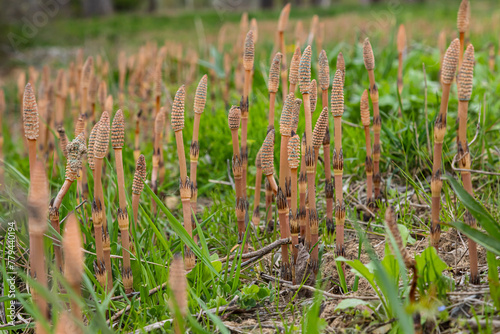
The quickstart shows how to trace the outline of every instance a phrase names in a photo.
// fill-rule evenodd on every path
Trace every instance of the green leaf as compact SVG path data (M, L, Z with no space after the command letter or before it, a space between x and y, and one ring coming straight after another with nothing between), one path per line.
M500 240L493 237L467 225L467 224L460 222L453 222L449 224L456 228L463 233L468 237L477 243L484 247L489 251L499 256L500 256Z
M363 300L353 298L351 299L345 299L340 302L334 310L335 311L341 310L345 310L351 308L355 308L362 305L368 305L369 303Z
M482 206L460 185L458 181L451 176L447 175L443 176L443 178L448 180L453 189L457 196L463 204L482 227L493 237L500 243L500 223L496 221L486 209Z
M421 276L425 277L431 282L437 281L442 275L443 271L447 269L448 265L439 257L435 248L433 247L428 247L419 255L415 256L417 270Z
M496 259L496 255L491 252L487 252L488 274L488 278L490 290L490 295L498 311L500 308L500 283L498 269L499 264L500 266L500 261Z

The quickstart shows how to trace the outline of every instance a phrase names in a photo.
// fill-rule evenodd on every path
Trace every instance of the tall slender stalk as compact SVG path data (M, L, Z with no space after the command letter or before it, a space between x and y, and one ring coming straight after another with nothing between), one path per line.
M460 68L458 77L459 87L458 126L457 144L458 152L458 164L461 169L461 175L463 184L466 191L473 196L473 189L470 170L471 166L471 159L467 137L467 128L468 106L472 92L474 64L475 60L473 44L469 44L466 50L462 64ZM477 245L470 237L468 241L470 268L471 273L470 280L472 284L480 284L480 279L478 269L478 264ZM477 222L470 212L467 210L464 216L464 221L473 228L477 228Z
M249 100L248 98L250 89L251 77L254 65L254 47L253 32L251 29L247 34L245 40L245 44L243 56L243 66L245 71L243 95L240 103L241 113L241 157L243 169L242 170L242 184L244 185L245 201L246 201L247 172L248 162L247 134L248 128ZM247 207L246 203L244 207Z
M397 38L398 61L397 83L398 91L401 99L401 95L403 90L404 85L403 84L403 58L404 52L406 48L406 33L404 24L401 24L398 29ZM398 108L398 113L400 117L401 115L401 110L402 109Z
M195 227L195 216L197 212L197 199L198 195L197 178L197 170L199 154L199 127L201 115L204 111L206 102L207 88L207 75L204 75L197 86L194 102L194 119L193 134L190 149L190 178L192 185L192 193L190 201L192 212L193 210L193 230Z
M375 200L379 199L381 194L381 185L380 162L381 146L380 142L381 122L381 118L379 108L379 95L377 86L375 80L374 71L375 65L375 61L372 48L368 38L366 38L363 47L363 55L365 67L368 71L370 84L369 90L374 112L373 120L374 142L373 154L374 168L374 180Z
M79 224L76 218L75 214L71 213L66 224L65 231L63 238L62 244L64 251L64 276L77 298L81 298L81 284L84 271L84 255L82 250L83 246ZM76 320L83 320L82 312L79 306L79 302L73 298L71 300L71 313Z
M290 228L292 240L292 253L293 257L292 268L292 279L295 280L295 269L298 253L298 237L300 230L297 206L297 171L299 166L300 156L300 137L292 130L290 139L289 139L287 147L288 159L288 165L290 169L291 179L291 195Z
M280 63L282 58L282 54L278 52L274 57L272 61L269 73L268 87L269 93L269 102L270 100L269 106L268 125L268 129L274 128L275 108L276 93L278 92L280 76Z
M332 162L334 173L335 182L336 204L335 212L336 224L336 247L335 251L337 256L345 256L344 239L345 207L343 196L342 178L343 174L343 165L342 132L341 118L344 111L344 99L343 86L344 80L341 70L337 69L333 80L331 98L331 111L334 118L334 128L335 126L334 136L335 146L333 152L333 162Z
M371 144L370 123L370 112L369 107L368 94L367 90L364 90L360 102L360 111L362 124L364 128L365 136L366 149L365 170L367 179L366 190L367 197L366 202L367 207L371 209L374 205L373 194L373 170L372 149Z
M300 234L301 240L308 248L310 240L306 240L308 233L309 229L309 225L306 220L307 216L306 204L307 182L307 177L305 163L306 142L305 133L304 134L301 143L301 161L299 177L298 184L299 182L299 210L298 208L299 216L299 220Z
M190 207L191 189L191 183L187 174L185 151L184 146L182 132L184 125L184 111L185 89L184 85L177 90L174 100L171 116L171 124L175 134L180 172L180 192L183 209L184 228L192 238L191 205ZM194 253L186 245L185 247L184 256L186 268L190 269L194 267L196 261Z
M281 70L282 92L282 97L284 101L288 95L287 86L287 68L286 51L286 47L284 37L284 32L288 23L291 6L290 2L284 6L280 14L277 28L278 32L279 47L280 51L283 56L283 59L281 63Z
M144 181L146 178L146 163L144 155L141 154L136 162L136 167L132 187L132 204L134 219L134 226L137 227L138 221L138 211L140 196L143 190L144 186Z
M289 88L289 92L293 93L295 94L297 83L298 85L299 79L299 65L301 57L301 52L300 47L297 46L291 60L289 72L289 81L290 85Z
M261 153L260 149L256 156L255 164L256 168L256 181L255 185L254 204L254 208L252 217L252 221L255 227L259 226L260 220L260 198L261 194L262 174Z
M30 242L30 263L31 275L43 288L48 288L47 277L47 273L44 248L44 234L47 228L46 220L47 214L49 191L47 178L44 169L44 164L38 160L32 168L33 172L30 181L30 187L28 197L29 230ZM32 290L32 297L41 315L47 320L49 315L47 301L34 290ZM36 333L47 333L38 322L36 326Z
M175 334L180 334L184 332L183 324L178 322L177 319L182 319L186 317L188 310L188 305L187 284L186 273L183 262L182 257L178 254L176 254L173 259L170 266L169 281L170 288L172 292L172 296L170 302L172 309L178 309L180 314L176 318L175 316L176 321L174 321L174 330Z
M441 70L441 82L442 92L440 108L434 127L434 147L433 166L431 184L432 201L431 216L430 239L430 245L439 250L440 232L441 230L439 222L442 183L441 176L442 154L443 143L446 130L448 104L451 85L454 79L458 61L459 52L459 40L455 39L451 43L447 50L443 59Z
M446 50L446 32L443 30L442 29L438 37L438 46L437 44L440 54L440 65L439 74L440 84L441 82L441 75L444 57Z
M23 101L23 124L24 134L27 141L30 170L30 179L32 178L32 174L35 163L37 158L36 145L37 140L39 136L39 120L38 109L36 101L34 92L30 83L27 83L24 90Z

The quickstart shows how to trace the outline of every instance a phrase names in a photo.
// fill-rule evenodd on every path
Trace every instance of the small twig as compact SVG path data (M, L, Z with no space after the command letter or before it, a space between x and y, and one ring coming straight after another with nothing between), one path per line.
M457 162L458 154L456 154L453 159L452 162L451 166L454 171L466 171L468 172L482 174L487 175L500 176L500 173L490 172L480 170L468 169L455 168L455 163ZM466 157L469 153L470 152L466 152L461 158L461 159Z
M350 125L349 126L357 128L364 128L360 125L356 124L350 122L343 119L341 120L342 124Z
M256 257L261 257L268 253L272 251L273 249L285 244L290 244L291 242L291 238L283 238L285 239L281 239L277 240L270 244L256 251L247 253L241 254L241 259L246 259ZM240 254L236 254L219 260L223 263L227 261L231 261L237 256Z

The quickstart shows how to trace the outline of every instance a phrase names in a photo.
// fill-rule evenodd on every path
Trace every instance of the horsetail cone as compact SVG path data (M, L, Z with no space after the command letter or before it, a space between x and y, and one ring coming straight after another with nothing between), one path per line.
M473 81L474 62L475 62L474 48L472 44L469 44L464 55L463 61L458 75L459 89L458 97L460 101L469 101L471 97Z
M104 159L108 151L110 131L110 125L108 112L104 111L101 116L95 144L94 145L94 158Z
M385 222L388 229L394 238L397 246L401 254L405 264L407 267L411 267L415 265L415 261L410 255L407 250L404 246L403 240L400 233L393 208L389 206L386 211L385 218Z
M243 66L246 71L250 71L253 69L254 63L254 39L253 32L251 29L247 34L245 40L244 48L243 61Z
M184 263L182 257L178 254L176 254L170 266L169 283L170 287L172 291L172 297L182 316L186 315L188 310L187 287L186 272L184 267Z
M143 190L144 186L143 181L146 177L146 163L144 155L141 154L138 159L136 163L136 167L132 186L132 192L137 195L140 195Z
M240 107L236 106L232 106L228 114L228 123L229 127L231 130L235 130L239 129L240 125L241 117L241 111Z
M451 43L446 52L444 56L441 73L441 79L444 84L451 84L455 76L455 73L457 69L458 60L460 51L460 43L459 39L454 39Z
M280 14L280 15L277 28L278 32L284 32L285 29L287 25L291 7L291 6L290 2L283 7L283 8Z
M368 96L368 91L365 89L361 96L360 107L361 120L364 127L369 127L370 125L370 114Z
M363 61L364 59L365 68L370 71L374 69L375 67L375 61L371 44L368 38L367 37L364 41L363 46Z
M310 103L311 113L314 113L317 103L317 84L316 79L313 79L310 84Z
M329 64L326 52L325 50L322 50L319 56L319 74L318 72L319 80L319 84L321 89L326 91L329 87L330 83L330 79Z
M155 121L155 134L159 134L163 132L164 130L165 125L166 115L164 107L161 107L160 110L157 115Z
M77 178L79 170L82 168L82 159L84 154L88 152L85 143L85 138L83 133L80 133L80 135L68 144L67 148L68 152L66 167L65 178L70 181L74 181Z
M280 77L280 65L282 57L282 54L279 52L277 52L273 59L269 73L269 76L268 87L270 93L277 93L279 85Z
M95 166L94 155L94 149L97 136L97 134L99 127L100 122L97 122L93 127L90 134L89 138L88 147L87 158L90 169L93 171Z
M111 132L111 137L112 145L113 149L120 149L123 147L124 143L124 137L125 123L123 113L121 109L119 109L116 113L112 123Z
M292 127L291 127L294 132L297 132L298 124L300 116L300 109L302 102L303 101L299 98L296 98L294 102L294 107L292 115Z
M185 87L183 84L176 93L173 104L172 108L171 117L171 124L172 128L175 132L180 131L184 128L184 109L185 91Z
M344 81L345 75L345 62L342 51L341 53L340 51L337 57L336 65L336 69L341 71L342 73L342 77Z
M289 76L289 82L292 84L296 85L299 81L299 66L301 58L301 52L299 47L297 47L292 57L290 65Z
M311 72L311 47L309 44L304 51L301 57L299 65L299 76L300 92L303 94L310 94Z
M275 132L272 128L268 133L262 145L261 152L261 159L263 172L266 176L274 174L274 148Z
M85 128L85 122L84 115L80 114L76 122L75 127L75 137L79 135L80 133L84 132Z
M65 259L64 264L64 275L67 281L74 287L80 284L84 270L84 256L81 248L82 246L82 241L79 224L74 214L71 214L66 225L62 241Z
M325 136L326 131L328 127L328 107L324 107L317 121L316 122L313 132L312 139L312 143L315 150L319 150L319 147L323 144L323 140Z
M207 75L205 74L200 81L197 87L195 95L194 104L194 112L198 114L200 114L204 112L205 105L206 103L207 89Z
M298 169L300 161L300 154L301 152L300 147L300 143L301 141L299 135L293 132L292 131L292 135L288 142L288 148L287 146L288 154L288 163L290 168L293 169Z
M283 136L289 136L291 135L293 120L293 115L295 107L294 94L295 93L289 93L286 98L281 115L280 120L280 134Z
M24 90L23 101L23 121L24 127L25 137L30 140L36 140L39 136L39 122L38 109L33 89L30 83L27 83Z
M344 100L343 85L342 72L337 68L334 78L332 86L331 101L331 111L334 117L339 117L343 115L344 109Z
M470 5L468 0L462 0L462 1L459 7L457 18L457 26L458 30L460 33L464 33L468 30L469 26L469 12L470 8L469 7Z
M60 124L57 128L57 130L59 137L59 145L64 157L68 158L67 157L68 153L67 148L68 142L69 144L68 138L65 131L64 127L61 125Z

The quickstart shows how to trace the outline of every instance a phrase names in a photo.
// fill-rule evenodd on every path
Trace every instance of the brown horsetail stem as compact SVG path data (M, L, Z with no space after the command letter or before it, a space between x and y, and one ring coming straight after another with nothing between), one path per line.
M287 70L286 51L286 47L284 37L284 32L287 26L290 13L291 5L290 3L287 3L281 11L278 23L278 29L277 27L278 32L279 48L283 57L281 64L281 70L282 92L282 97L284 101L288 95L287 86Z
M373 164L371 147L370 120L370 115L368 95L367 89L363 91L360 102L360 107L361 121L364 128L366 149L365 169L367 180L366 192L367 196L366 203L367 207L372 207L374 203L373 198Z
M176 93L172 107L171 120L171 126L175 133L180 173L180 193L183 210L184 227L187 233L192 237L193 233L192 231L191 212L190 200L191 196L191 183L187 174L186 160L182 132L184 125L185 86L183 84ZM195 255L186 245L185 248L184 257L187 270L192 269L195 265Z
M337 256L345 256L344 239L345 207L343 196L342 178L343 174L343 165L342 132L342 127L341 118L344 111L343 74L338 68L333 79L331 98L331 111L334 118L334 138L335 144L333 152L333 159L332 163L334 172L335 184L336 206L335 210L336 226L336 251Z
M192 193L190 201L192 211L195 216L197 212L197 198L198 194L197 179L197 170L199 154L199 128L201 116L205 108L207 92L207 75L205 74L201 79L197 87L194 100L194 119L193 132L190 150L190 178L192 185Z
M246 36L243 58L243 66L245 70L243 95L240 104L242 121L241 128L241 157L243 168L242 173L242 185L243 183L246 198L247 173L248 159L247 135L248 127L249 99L248 99L251 81L251 76L253 72L254 62L254 48L253 31L249 30Z
M288 225L288 221L289 209L285 194L280 186L278 189L276 200L276 204L278 212L280 224L281 238L284 239L290 237L290 230ZM292 274L289 257L288 247L287 243L281 246L281 261L281 278L285 280L292 280Z
M301 52L300 47L297 46L291 60L290 67L289 80L290 86L289 90L290 92L295 94L296 88L299 81L299 65L301 57Z
M457 16L457 27L459 32L460 46L458 65L459 70L462 64L464 54L465 40L465 35L469 29L469 17L470 5L468 0L462 0L460 4Z
M292 240L292 250L293 258L292 273L293 279L295 279L294 270L298 253L297 245L298 243L298 237L300 230L298 218L297 203L297 171L299 166L300 160L300 137L292 130L290 139L289 139L287 147L288 155L288 165L290 169L291 179L290 185L291 187L291 209L289 218L290 224L290 229Z
M380 156L381 148L380 136L381 128L381 118L379 108L379 95L377 86L375 80L374 71L375 65L375 61L372 48L368 38L366 38L363 45L363 55L365 67L368 71L370 84L369 89L371 99L373 107L373 120L374 142L373 152L374 170L374 183L375 199L379 199L381 192Z
M270 186L274 194L277 194L278 188L275 180L273 175L274 173L274 147L275 133L274 129L270 129L262 145L261 150L261 156L262 166L263 172L266 176Z
M404 246L403 240L400 233L393 208L389 206L386 211L385 218L386 227L389 233L392 234L398 249L408 270L413 270L413 276L409 296L410 302L413 303L415 302L415 298L417 283L417 278L418 280L415 258L411 257L408 251ZM392 249L392 243L391 246Z
M458 59L460 50L459 40L455 39L451 43L444 56L441 69L441 82L442 92L440 110L435 122L434 129L434 145L433 166L431 184L432 202L430 236L430 245L439 250L440 232L441 230L439 222L441 200L440 196L442 187L441 172L443 143L446 130L448 105L451 86L457 69Z
M134 219L134 226L137 226L138 222L138 211L140 196L143 190L144 186L144 181L146 178L146 163L144 155L141 154L138 158L136 162L136 167L132 187L132 203Z
M465 53L462 65L459 71L458 79L459 87L458 100L459 98L458 117L459 124L458 129L457 143L458 153L458 164L461 171L462 182L466 191L473 197L473 189L470 170L471 166L471 159L467 137L467 129L468 107L472 92L474 64L475 60L473 44L469 44ZM470 238L468 238L469 257L471 274L470 278L471 284L479 284L480 280L478 269L478 265L477 244ZM467 209L464 217L464 221L473 228L477 229L477 223L475 219Z
M59 218L59 208L66 194L74 181L77 179L78 175L82 168L82 162L83 156L88 152L85 143L85 138L83 133L79 133L81 134L68 144L67 149L68 152L66 166L65 179L64 183L49 208L49 217L52 227L59 233L60 229ZM63 261L60 246L54 244L54 251L57 265L59 269L62 269Z
M170 301L172 309L179 309L180 316L174 319L183 319L187 315L188 309L188 297L186 273L185 266L183 262L182 257L178 254L176 254L173 259L170 265L169 281L169 285L172 292L171 301ZM174 333L179 334L184 333L184 329L182 328L182 324L177 321L174 321Z
M78 300L81 296L81 284L84 271L84 255L82 250L83 246L79 224L74 213L71 213L66 224L62 242L64 253L64 276L77 298L71 298L71 311L74 318L78 321L82 320L82 314Z
M327 126L324 138L323 139L324 163L325 179L326 214L327 214L326 222L327 231L331 236L334 230L333 213L333 189L330 150L330 142L329 119L327 118ZM328 58L326 52L322 50L319 57L319 71L318 75L319 79L319 84L322 91L322 108L328 107L328 91L330 84L330 75Z
M122 279L126 293L130 293L132 290L133 280L130 262L130 248L129 225L129 221L127 209L127 204L125 190L122 150L124 143L124 134L125 126L123 113L120 108L116 113L111 126L111 137L112 145L115 155L115 160L117 175L117 181L119 200L119 207L117 211L117 216L121 237L123 261L122 270Z
M304 241L308 231L309 231L309 225L305 222L306 214L306 203L307 181L307 177L305 163L306 141L305 132L301 140L301 161L299 177L299 206L298 213L299 217L300 235L303 241Z
M162 141L164 129L165 128L166 112L162 106L159 111L156 115L154 127L154 144L152 162L152 169L151 180L152 188L155 194L158 195L158 176L160 168L160 164L162 153ZM156 213L156 202L152 200L152 210L155 215Z
M258 226L260 222L260 202L262 178L261 150L260 152L260 149L256 156L255 164L256 168L256 181L255 185L254 204L254 208L252 216L252 221L254 225L254 226Z
M276 93L278 92L280 76L280 65L282 58L282 54L278 52L274 57L272 61L269 73L268 87L269 93L269 102L270 100L269 106L268 125L268 129L274 128L275 107Z
M41 161L37 161L35 165L31 166L33 170L30 181L30 187L28 197L28 203L30 251L30 262L31 276L44 288L48 288L47 274L44 249L44 234L47 229L46 221L49 195L48 181L44 169L44 165ZM40 312L43 317L48 320L48 305L46 300L34 290L32 290L32 297ZM45 333L45 331L37 321L36 328L36 333Z
M33 88L29 82L25 87L23 97L23 117L24 135L27 140L30 170L30 179L37 158L36 145L37 140L39 136L39 120L38 109Z
M401 95L403 90L403 54L405 50L406 46L406 32L404 24L401 24L398 29L397 38L398 61L397 83L398 91L401 99ZM399 107L399 114L401 117L401 110Z

